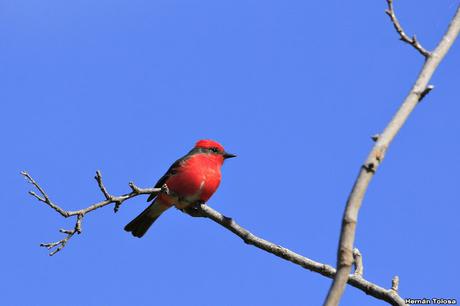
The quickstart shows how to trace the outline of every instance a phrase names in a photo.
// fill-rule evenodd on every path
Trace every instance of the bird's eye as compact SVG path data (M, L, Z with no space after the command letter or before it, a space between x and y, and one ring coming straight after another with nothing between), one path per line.
M211 151L215 153L218 153L219 152L218 148L214 147L210 148Z

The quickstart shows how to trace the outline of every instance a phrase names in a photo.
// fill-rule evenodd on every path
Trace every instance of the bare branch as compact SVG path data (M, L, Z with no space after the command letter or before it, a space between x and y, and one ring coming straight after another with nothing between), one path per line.
M60 229L59 232L66 234L67 234L67 236L60 240L56 242L46 243L41 243L40 246L43 247L47 248L49 250L53 250L48 255L52 256L58 252L63 248L65 247L65 246L71 237L72 238L75 233L80 234L81 232L81 224L83 217L83 215L77 215L77 220L73 229L71 230Z
M415 35L411 38L406 34L399 22L395 14L394 8L393 5L393 0L387 0L388 8L385 12L390 18L396 31L397 31L400 36L400 40L401 40L407 43L412 46L421 54L426 58L428 58L431 54L431 52L427 50L420 44Z
M104 195L107 200L110 200L111 198L111 196L107 191L103 183L101 174L102 173L98 170L97 169L95 178L101 191Z
M68 235L61 240L54 242L46 243L42 243L39 245L48 249L49 250L53 250L48 254L51 256L55 254L64 248L69 240L76 234L80 234L82 230L81 229L82 221L85 215L90 212L108 205L114 203L116 212L122 203L127 200L134 197L145 194L159 193L167 190L166 186L159 188L152 188L142 189L136 186L134 183L130 182L129 185L132 191L131 193L120 195L122 196L113 196L107 191L103 183L100 171L97 171L95 178L101 191L106 199L106 200L93 204L86 208L75 211L66 211L51 201L41 186L26 172L22 171L21 173L28 181L36 187L42 196L37 195L35 192L31 191L29 193L40 201L45 203L65 218L73 216L76 216L76 222L73 229L69 230L61 229L60 232Z
M344 290L353 262L353 258L352 251L354 243L358 213L369 184L374 174L381 163L389 146L420 100L431 90L428 83L436 69L456 39L460 31L460 4L445 34L431 55L428 56L416 81L399 109L393 118L378 138L375 144L361 168L348 199L343 217L339 245L337 255L337 273L329 291L324 305L329 306L334 306L338 305ZM390 5L392 1L388 1Z
M61 208L50 200L50 199L43 189L38 184L27 172L23 171L21 173L25 178L28 182L35 186L42 196L42 197L38 196L34 191L29 191L29 194L33 196L39 200L39 201L43 202L55 210L59 213L64 217L68 217L69 216L66 211Z
M202 204L196 207L200 215L208 218L221 225L242 239L247 244L252 245L258 248L302 267L306 269L320 274L329 278L334 278L336 271L333 267L312 260L281 246L268 241L253 234L238 224L232 219L221 214L207 205ZM376 285L366 280L360 275L355 274L348 275L346 281L352 286L376 298L387 302L392 305L406 305L401 297L394 291L390 289L386 289Z

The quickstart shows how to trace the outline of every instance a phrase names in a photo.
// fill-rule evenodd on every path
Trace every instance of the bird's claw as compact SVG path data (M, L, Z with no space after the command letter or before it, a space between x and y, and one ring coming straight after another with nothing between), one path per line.
M193 217L204 217L204 216L200 209L199 210L199 205L201 205L201 203L198 203L191 206L181 209L181 211Z
M167 184L163 184L163 186L161 188L161 192L162 192L168 195L170 194L169 188L168 188Z

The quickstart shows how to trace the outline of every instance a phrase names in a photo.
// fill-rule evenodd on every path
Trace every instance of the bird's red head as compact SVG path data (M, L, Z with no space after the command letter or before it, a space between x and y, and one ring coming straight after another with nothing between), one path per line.
M221 144L215 141L211 140L199 140L195 145L195 149L200 149L208 153L223 156L223 159L232 158L237 156L226 152Z
M195 148L200 148L207 149L216 148L220 151L224 151L224 150L223 146L219 143L215 141L211 140L200 140L195 144Z

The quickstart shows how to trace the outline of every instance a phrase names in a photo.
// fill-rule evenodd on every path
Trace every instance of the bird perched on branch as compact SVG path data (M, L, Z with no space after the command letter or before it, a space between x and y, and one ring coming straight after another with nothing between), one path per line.
M221 180L221 167L225 159L236 157L236 155L228 153L224 150L223 146L217 142L212 140L199 140L191 151L181 158L177 160L159 180L156 184L154 188L160 188L166 184L168 191L167 193L151 194L147 201L154 201L145 210L128 224L124 228L126 231L131 232L133 236L141 238L149 228L162 213L173 206L179 209L183 210L198 204L207 202L217 189Z

